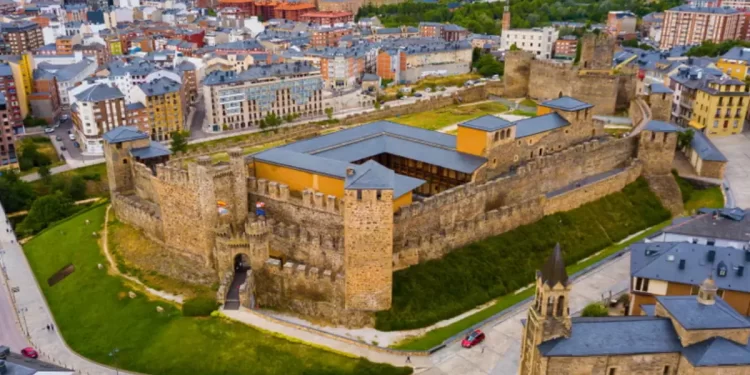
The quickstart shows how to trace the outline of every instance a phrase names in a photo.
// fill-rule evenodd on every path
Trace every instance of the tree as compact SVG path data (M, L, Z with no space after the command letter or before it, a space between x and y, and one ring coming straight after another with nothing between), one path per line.
M34 199L35 195L33 188L28 182L23 181L19 178L17 173L12 170L6 170L0 177L0 201L3 205L6 212L10 213L22 210L27 209Z
M605 317L609 315L609 311L608 311L607 307L600 303L596 302L591 303L585 307L582 313L582 317Z
M206 10L206 14L209 16L213 16L213 17L217 16L217 14L215 10L211 8L209 8Z
M37 233L51 224L68 216L72 211L73 206L71 200L66 196L60 192L38 198L32 205L27 216L17 227L17 232L22 235L29 235Z
M45 165L39 167L38 172L40 178L48 184L51 177L51 172L49 167Z
M489 54L483 54L479 60L477 64L477 69L478 73L485 77L490 77L494 75L502 75L504 71L504 65L498 61L493 55Z
M510 46L509 50L512 51L516 51L521 49L516 45L518 44L514 43Z
M399 99L403 98L404 96L403 92L402 92L399 90L396 94L396 98Z
M332 120L333 118L333 113L334 111L332 107L329 107L325 109L325 112L329 120Z
M67 187L67 193L70 198L75 201L82 200L86 198L86 182L82 176L76 176L72 177L68 186Z
M376 100L374 103L374 107L377 111L378 110L382 107L381 106L380 102Z
M46 166L51 164L50 157L40 152L37 145L31 137L22 139L19 149L19 155L18 160L20 169L23 171L36 167Z
M261 129L272 128L274 128L280 125L283 121L284 120L273 112L269 112L263 120L262 118L260 125Z
M482 50L480 48L476 47L472 49L472 66L476 68L477 63L479 60L480 59Z
M693 129L687 129L681 132L678 132L678 140L677 145L678 149L684 149L684 148L689 146L691 143L695 135L694 133L695 133Z
M189 132L185 131L175 131L171 133L171 151L174 153L181 152L185 152L187 151Z

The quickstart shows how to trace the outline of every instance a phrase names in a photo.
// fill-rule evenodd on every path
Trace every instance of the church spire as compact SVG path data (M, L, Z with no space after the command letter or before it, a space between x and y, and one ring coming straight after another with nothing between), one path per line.
M541 271L542 282L553 288L557 283L561 283L565 287L568 282L568 277L559 242L557 243L550 257L548 258Z

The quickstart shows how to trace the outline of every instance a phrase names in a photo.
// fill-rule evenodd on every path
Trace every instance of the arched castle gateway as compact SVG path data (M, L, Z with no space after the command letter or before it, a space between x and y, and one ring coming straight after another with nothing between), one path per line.
M527 224L555 212L572 209L620 189L643 174L658 182L658 195L679 197L679 190L669 174L677 128L655 120L637 137L611 139L592 121L593 105L566 96L541 103L537 117L511 122L489 115L460 124L456 136L380 121L289 144L245 157L239 149L229 150L229 162L212 163L207 156L183 166L183 161L169 161L169 151L133 127L120 127L105 134L105 154L113 206L119 219L136 227L173 253L190 260L195 267L213 271L226 289L235 270L238 255L253 269L245 286L260 307L271 306L339 324L358 326L372 324L372 312L390 309L393 271L441 256L458 247ZM254 207L262 201L265 215L257 216Z

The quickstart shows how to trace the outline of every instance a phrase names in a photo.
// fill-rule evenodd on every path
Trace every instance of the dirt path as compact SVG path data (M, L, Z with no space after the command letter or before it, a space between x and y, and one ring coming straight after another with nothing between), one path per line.
M132 276L121 273L108 248L108 228L109 216L111 205L109 205L106 210L105 215L104 228L102 238L102 249L107 259L113 274L120 276L139 285L148 293L156 297L180 304L182 304L184 299L183 295L176 295L151 288L147 286L138 279Z

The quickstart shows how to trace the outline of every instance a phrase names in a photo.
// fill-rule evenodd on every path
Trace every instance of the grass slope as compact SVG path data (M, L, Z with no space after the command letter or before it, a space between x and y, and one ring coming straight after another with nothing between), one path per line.
M25 245L24 250L53 312L60 330L71 348L93 360L134 371L156 374L409 374L411 369L375 364L362 359L351 358L307 345L291 342L241 324L215 318L189 318L183 316L179 309L166 303L149 301L140 293L134 300L127 297L129 289L119 277L112 276L97 268L97 264L107 264L91 232L102 227L105 207L99 206L45 231ZM52 288L46 285L47 278L69 263L75 264L76 271ZM116 347L120 353L113 359L107 354ZM163 313L155 312L157 306L165 307ZM92 222L88 225L84 223L87 219Z
M452 106L431 111L421 112L398 117L389 118L388 120L403 124L422 128L430 130L437 130L447 126L473 119L484 115L501 113L507 111L507 107L503 104L492 102L488 102L469 106Z
M662 222L670 217L669 213L649 189L645 180L641 178L618 192L570 211L550 215L535 223L477 242L456 250L440 259L432 260L394 273L393 305L390 310L377 313L376 327L381 330L397 330L421 328L452 317L532 283L534 271L539 268L558 241L562 245L567 264L572 264L591 255L632 234Z

